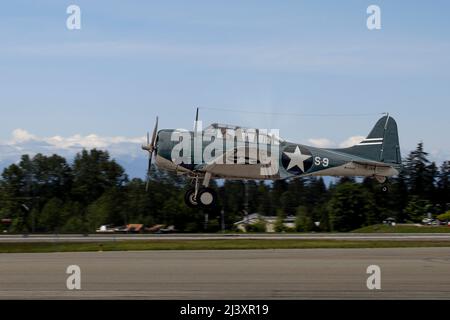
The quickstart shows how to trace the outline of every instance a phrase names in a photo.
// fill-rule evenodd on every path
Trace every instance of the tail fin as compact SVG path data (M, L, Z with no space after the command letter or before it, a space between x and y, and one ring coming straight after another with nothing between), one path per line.
M401 164L401 158L397 124L393 118L388 115L378 120L378 121L367 137L357 145L344 149L340 149L340 151L353 155L372 160L386 163Z

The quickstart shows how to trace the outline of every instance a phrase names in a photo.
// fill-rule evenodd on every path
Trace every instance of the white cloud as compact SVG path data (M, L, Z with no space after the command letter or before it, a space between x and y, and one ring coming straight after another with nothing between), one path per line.
M350 147L359 143L366 138L363 136L352 136L350 137L341 143L340 142L339 147L343 148Z
M132 138L120 136L107 137L103 137L96 134L83 135L77 134L72 136L66 137L58 135L50 137L40 137L29 132L23 129L15 129L12 133L12 138L4 144L21 154L26 152L32 154L40 152L45 153L58 152L64 155L71 154L86 149L92 149L94 148L111 150L112 154L120 155L125 154L132 156L136 156L139 151L139 145L145 143L145 137L136 137Z
M36 140L36 137L25 130L18 128L20 129L15 129L12 133L12 139L9 144L13 144L22 143L33 140Z
M314 147L324 148L331 147L335 145L334 142L333 142L326 138L312 138L307 141Z
M120 136L112 137L102 137L95 134L84 136L78 134L66 138L61 136L55 136L47 138L43 138L42 140L58 148L68 149L69 148L80 147L88 149L97 148L106 148L112 145L117 144L125 143L140 144L145 142L145 137L133 138L128 138Z
M366 137L357 135L358 136L352 136L350 137L338 144L327 138L312 138L307 140L309 144L315 147L324 148L330 148L335 147L344 148L352 146L358 144Z

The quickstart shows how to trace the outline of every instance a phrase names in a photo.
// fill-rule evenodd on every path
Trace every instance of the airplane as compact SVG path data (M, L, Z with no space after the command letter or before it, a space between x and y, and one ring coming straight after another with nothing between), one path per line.
M154 156L158 168L186 176L191 179L192 187L185 193L185 202L191 208L211 208L217 204L217 193L209 186L211 179L256 180L274 180L314 176L372 177L382 184L381 191L388 192L388 178L399 174L402 168L397 122L388 113L379 119L366 138L351 147L341 148L320 148L286 141L266 130L251 129L230 125L214 123L204 130L198 130L198 108L194 131L171 129L158 130L158 116L153 132L152 139L147 133L147 144L141 148L149 153L149 158L146 189L148 190L152 160ZM243 139L239 140L240 135L244 132ZM184 146L185 150L180 151L180 146ZM215 141L215 149L210 146ZM211 159L206 160L208 154Z

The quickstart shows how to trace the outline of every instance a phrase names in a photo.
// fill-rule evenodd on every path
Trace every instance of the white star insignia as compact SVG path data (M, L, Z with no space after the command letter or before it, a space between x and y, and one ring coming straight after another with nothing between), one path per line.
M291 170L290 169L295 167L295 166L299 167L302 171L303 172L305 172L304 165L304 161L305 161L313 157L309 155L303 155L300 150L299 146L295 146L297 147L293 153L289 152L283 152L290 158L290 162L287 168L287 170Z

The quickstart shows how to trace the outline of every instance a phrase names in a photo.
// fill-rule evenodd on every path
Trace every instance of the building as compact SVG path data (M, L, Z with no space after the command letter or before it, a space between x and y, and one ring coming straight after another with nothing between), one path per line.
M255 224L262 221L266 224L266 232L275 232L275 227L278 217L276 216L265 216L258 213L253 213L244 217L244 219L233 224L235 227L242 232L246 232L246 226L248 225ZM284 219L283 223L286 228L295 229L295 216L290 216Z

